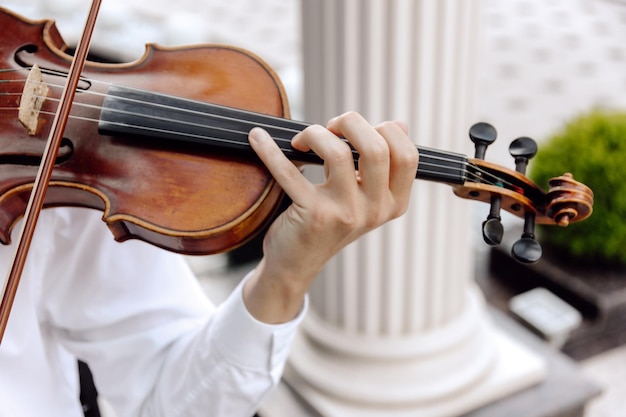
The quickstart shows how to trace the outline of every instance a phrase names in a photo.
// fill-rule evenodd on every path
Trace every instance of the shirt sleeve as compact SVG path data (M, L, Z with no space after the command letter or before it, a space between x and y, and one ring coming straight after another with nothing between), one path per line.
M242 281L224 303L216 308L209 302L183 258L139 241L116 243L97 214L79 209L64 209L51 223L49 234L42 242L53 240L54 244L48 245L39 317L48 334L78 358L88 363L100 394L109 401L120 417L154 416L173 417L179 416L242 417L251 416L266 393L278 383L294 336L307 308L307 300L296 319L284 324L270 325L257 321L248 313L243 302Z
M297 326L304 315L306 304L296 319L282 325L270 325L258 321L249 314L243 303L242 288L244 280L224 303L220 305L211 320L211 324L205 327L195 342L190 343L182 342L171 351L163 375L163 381L180 381L180 387L170 384L161 384L155 396L160 410L171 410L165 416L251 416L257 408L264 395L279 382ZM180 380L181 366L185 369L186 380ZM217 389L217 396L206 395L207 391ZM172 396L168 393L174 389L182 395ZM145 416L161 415L150 410ZM199 358L192 362L188 360L194 357ZM167 404L170 399L175 402Z

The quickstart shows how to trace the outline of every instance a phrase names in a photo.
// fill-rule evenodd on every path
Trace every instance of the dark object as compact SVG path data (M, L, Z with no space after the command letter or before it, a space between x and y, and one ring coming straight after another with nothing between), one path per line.
M484 241L491 246L494 246L500 244L502 240L504 232L504 229L499 215L490 214L488 218L483 223L482 227L483 237ZM494 204L491 205L494 207Z
M94 383L92 374L87 364L82 361L78 361L78 367L80 386L80 399L85 417L101 417L97 401L98 397L98 393Z
M525 174L526 172L526 168L529 161L532 157L536 155L538 148L536 142L532 139L528 137L521 137L516 139L511 143L509 147L509 151L510 155L514 157L516 166L516 171Z
M521 263L532 263L536 262L541 258L542 252L541 246L535 239L534 231L535 219L534 213L526 213L523 232L521 238L513 244L511 251L514 258Z
M85 362L78 360L78 368L80 384L80 399L85 417L101 417L97 400L98 398L98 393L94 383L92 374L88 366ZM259 417L257 413L252 417Z
M484 122L480 122L475 124L470 128L469 132L469 136L472 141L475 145L475 158L480 159L485 159L485 155L487 147L495 141L497 137L497 132L495 128L491 125Z
M501 218L500 213L502 206L502 197L498 194L492 193L490 203L490 211L488 217L482 225L483 240L489 245L493 246L501 243L504 233L504 229L501 223ZM497 132L495 128L487 123L482 122L472 125L469 131L469 137L475 145L475 159L484 160L487 148L490 145L497 139Z
M541 245L536 241L534 232L535 226L535 214L529 210L524 217L524 231L520 240L515 243L512 248L512 255L518 262L525 263L533 263L538 261L541 257L542 252ZM529 159L536 155L537 151L537 144L533 139L526 137L522 137L514 140L509 147L509 154L515 158L515 170L525 175Z
M542 249L539 243L534 239L534 235L528 234L529 235L523 234L521 239L515 242L515 243L512 247L512 255L518 262L525 263L533 263L538 261L541 257L542 253Z

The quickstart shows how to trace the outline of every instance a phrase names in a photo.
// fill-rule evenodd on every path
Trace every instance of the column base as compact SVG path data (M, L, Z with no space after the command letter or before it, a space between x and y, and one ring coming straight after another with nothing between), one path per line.
M540 382L545 378L547 366L543 358L521 345L505 333L494 328L480 297L470 291L466 311L459 317L466 325L472 322L471 332L452 343L443 343L438 351L425 351L415 357L408 356L392 359L392 351L378 358L363 354L372 348L359 348L360 356L332 349L302 331L293 347L291 358L285 370L284 381L286 385L264 403L262 414L274 417L312 416L335 417L455 417L473 410ZM299 404L302 408L295 415L292 408ZM449 330L456 329L455 323L451 323ZM424 342L433 340L426 335ZM452 332L443 332L444 338ZM292 402L290 410L289 396Z
M298 375L290 365L285 369L284 382L293 390L303 403L298 414L285 414L280 410L290 410L285 404L284 392L280 404L271 404L272 401L267 401L261 415L276 417L311 416L336 417L455 417L491 403L542 381L545 376L546 366L541 358L523 347L502 332L496 330L494 337L497 355L495 365L484 379L462 391L436 401L414 404L379 406L358 404L335 397L310 385ZM306 408L311 410L307 415Z

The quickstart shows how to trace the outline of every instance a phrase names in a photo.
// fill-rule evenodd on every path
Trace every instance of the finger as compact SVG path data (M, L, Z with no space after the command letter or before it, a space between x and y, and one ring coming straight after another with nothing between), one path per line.
M401 205L405 206L408 202L413 183L415 179L419 157L417 147L408 139L406 125L396 122L385 122L375 128L386 141L388 145L390 153L390 172L389 189Z
M402 131L406 134L408 134L408 126L404 121L396 120L392 122L394 123L400 127Z
M312 185L302 174L298 168L286 157L272 138L263 128L255 127L249 133L249 143L274 178L291 199L295 202L302 204L304 199L310 194L310 189Z
M389 182L390 154L389 148L386 141L359 113L349 112L330 121L328 126L330 130L335 132L340 135L346 137L359 154L359 173L364 192L374 199L379 198L382 192L388 192Z
M307 151L311 150L324 160L324 167L327 180L338 186L340 190L348 191L352 187L356 187L355 172L355 165L354 156L352 150L346 142L338 137L327 129L319 125L312 125L296 135L292 141L292 146L297 149L303 151Z

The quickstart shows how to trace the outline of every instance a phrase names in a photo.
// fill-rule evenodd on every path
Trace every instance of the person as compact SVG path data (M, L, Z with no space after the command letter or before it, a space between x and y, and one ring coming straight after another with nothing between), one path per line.
M140 241L115 243L97 211L78 208L44 209L40 219L0 350L0 417L77 417L83 414L78 401L77 358L90 366L98 392L112 405L118 417L161 416L251 417L266 394L279 382L294 334L307 309L307 290L326 262L342 248L365 233L402 214L407 207L419 157L403 123L387 122L372 127L360 114L350 112L332 119L326 126L312 125L294 137L291 146L302 151L314 150L324 161L325 181L313 184L287 159L264 130L256 127L249 132L249 143L293 202L272 224L263 240L263 258L223 303L216 307L209 302L182 256L164 251ZM359 170L355 171L351 149L340 137L346 138L359 153ZM10 263L11 247L1 247L0 263Z

